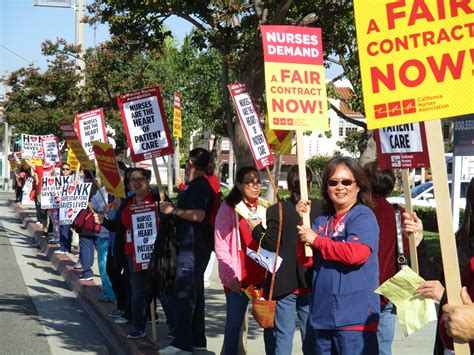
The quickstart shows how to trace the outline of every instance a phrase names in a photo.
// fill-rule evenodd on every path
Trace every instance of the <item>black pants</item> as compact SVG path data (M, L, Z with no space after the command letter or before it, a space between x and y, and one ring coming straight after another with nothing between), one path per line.
M125 312L125 318L130 319L131 317L131 308L129 290L129 284L128 271L125 265L116 265L113 260L113 251L110 247L108 250L106 266L106 271L112 285L113 290L117 300L117 308Z

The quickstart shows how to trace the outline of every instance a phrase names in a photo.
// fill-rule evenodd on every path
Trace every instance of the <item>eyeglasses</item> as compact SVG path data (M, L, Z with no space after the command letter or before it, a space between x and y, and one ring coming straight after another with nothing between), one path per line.
M130 179L129 182L132 183L143 183L148 181L148 179L146 178L133 178L135 179Z
M245 181L242 183L250 187L251 188L258 188L262 186L262 185L261 181L254 181L256 182L252 181Z
M357 181L350 179L345 179L339 180L335 179L331 179L327 181L327 185L333 187L337 186L340 183L344 186L348 187Z

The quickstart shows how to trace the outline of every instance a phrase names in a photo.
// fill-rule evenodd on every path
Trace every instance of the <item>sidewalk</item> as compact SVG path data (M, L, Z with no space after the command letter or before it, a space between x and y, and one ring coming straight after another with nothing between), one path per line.
M151 340L153 335L149 324L147 330L148 339L130 340L125 337L131 325L116 325L107 314L116 307L110 303L100 303L96 300L100 294L100 278L98 274L96 261L94 265L94 281L79 281L80 271L74 269L74 264L78 257L70 254L64 255L53 254L59 247L53 244L47 244L46 240L41 236L41 231L35 223L34 206L25 208L9 200L10 205L21 222L38 244L41 249L66 281L71 289L82 298L89 309L106 329L126 354L155 354L162 348L168 345L170 341L167 337L168 331L160 305L158 305L159 323L157 327L158 338L155 343ZM225 321L225 297L219 280L216 261L211 277L211 286L205 290L206 308L206 319L207 351L201 352L195 354L219 354L222 346ZM416 333L406 338L397 324L393 350L394 355L418 354L432 354L436 324L432 322ZM249 316L248 347L248 355L259 355L264 354L263 330L257 325L251 316ZM294 338L293 354L301 354L301 341L299 332L297 331ZM4 200L4 194L1 194L0 198Z

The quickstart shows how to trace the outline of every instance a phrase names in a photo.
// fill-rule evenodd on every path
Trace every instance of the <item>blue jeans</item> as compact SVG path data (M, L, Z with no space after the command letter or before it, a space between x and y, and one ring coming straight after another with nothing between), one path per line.
M395 329L396 315L396 310L392 302L388 302L384 307L382 304L381 309L380 316L377 333L378 340L379 346L379 351L380 355L391 355L392 353L391 348L394 336Z
M303 295L290 294L277 300L275 316L275 329L264 329L265 350L267 355L286 355L292 353L294 332L296 328L296 314L297 314L300 327L301 337L303 348L303 353L311 352L313 346L306 337L307 322L309 311L310 295ZM312 335L312 332L307 333ZM305 342L307 339L309 343Z
M224 347L226 355L234 355L238 354L239 346L239 338L242 325L245 316L247 316L247 310L249 299L247 295L243 292L238 293L236 292L226 292L226 320L224 336Z
M72 233L71 226L72 225L61 225L60 228L60 250L64 252L71 252Z
M133 271L133 263L132 256L127 255L127 260L130 280L131 290L131 299L132 321L132 331L144 331L146 327L146 323L148 311L148 306L146 300L145 289L145 285L146 273L143 271Z
M94 260L94 252L95 248L94 247L96 240L96 236L90 235L80 235L79 242L80 250L79 259L81 263L83 271L83 277L88 278L93 277L93 273L92 268Z
M333 355L337 354L344 355L378 355L378 345L376 332L341 330L323 330L315 329L315 340L314 353L317 355Z
M98 254L98 263L99 273L101 278L102 288L102 296L114 302L117 300L114 293L112 287L110 280L108 276L106 267L107 263L108 245L108 238L102 238L98 237L96 243L97 250Z

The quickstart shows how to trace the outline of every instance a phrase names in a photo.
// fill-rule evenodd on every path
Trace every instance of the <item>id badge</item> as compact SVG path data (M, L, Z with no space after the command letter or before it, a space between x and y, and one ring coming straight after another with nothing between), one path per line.
M131 243L132 241L131 231L129 230L127 230L126 235L127 233L126 237L126 241L127 243Z

